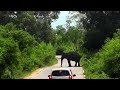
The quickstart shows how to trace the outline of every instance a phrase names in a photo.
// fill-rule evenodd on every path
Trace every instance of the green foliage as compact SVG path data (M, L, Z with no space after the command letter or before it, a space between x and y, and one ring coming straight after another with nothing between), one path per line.
M0 53L0 78L15 78L15 75L19 75L19 74L22 69L20 61L21 57L21 53L19 49L18 45L14 40L10 39L9 38L5 39L1 37L0 40L1 45L0 43L0 50L1 48Z
M69 43L63 43L60 45L56 47L56 54L61 55L63 51L65 52L76 51L76 49L73 43L71 42Z
M19 43L19 48L22 52L25 48L29 47L32 47L38 44L35 40L35 38L34 38L29 34L26 32L22 30L18 30L16 31L11 31L11 32L13 39Z
M28 32L31 35L35 37L35 38L38 42L42 42L43 41L48 43L51 42L53 43L54 42L53 31L51 29L51 24L53 21L53 20L57 19L60 12L61 11L0 11L0 25L6 25L6 24L11 22L16 25L17 28L23 29L23 30Z
M95 54L85 61L83 61L85 72L87 76L87 78L116 78L120 78L120 38L119 33L120 35L120 30L118 30L118 31L115 35L114 33L114 38L110 39L112 40L109 39L107 40L105 45L103 45L102 49L98 50L100 51L96 53ZM95 74L95 77L94 76Z
M29 72L36 68L42 67L47 65L51 65L57 62L57 60L55 58L55 50L51 44L46 44L43 42L39 44L37 43L39 42L35 41L35 38L30 35L30 34L25 31L17 29L15 27L12 23L8 23L8 24L4 26L0 26L0 78L3 79L3 78L7 79L11 79L20 78L24 73Z
M105 48L104 46L105 51L102 52L106 52L102 54L104 54L104 59L105 57L104 61L105 65L104 66L104 70L106 74L107 74L112 78L120 78L120 46L119 48L120 44L120 39L118 38L113 38L112 40L105 45Z
M99 50L102 46L103 45L105 40L109 37L111 38L113 37L113 33L116 33L116 29L120 28L120 11L82 11L80 12L86 15L86 18L83 17L82 21L83 25L83 26L86 30L86 34L85 38L86 36L85 40L86 42L84 46L87 50L88 48L88 51L91 51L92 48L92 52L94 50Z
M94 31L96 30L90 30L86 32L84 40L85 41L83 45L83 47L84 47L89 51L94 51L99 49L103 46L101 45L104 44L104 39L103 34L105 34L100 31L96 31L98 30Z
M60 25L56 27L58 28L54 31L56 31L56 54L60 55L60 53L61 55L63 51L69 52L70 51L75 51L79 52L79 50L81 54L82 47L84 42L83 39L83 35L82 31L77 28L74 26L70 26L68 30L66 32L65 28L64 28Z
M34 62L34 65L40 67L47 65L50 65L55 62L55 50L53 46L49 43L50 44L46 44L43 42L41 42L38 46L34 47L33 50L31 57L31 58Z

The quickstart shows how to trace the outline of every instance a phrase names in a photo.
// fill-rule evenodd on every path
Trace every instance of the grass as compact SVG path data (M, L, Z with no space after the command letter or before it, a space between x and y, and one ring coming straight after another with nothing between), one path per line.
M38 69L41 69L39 67L35 67L37 68L34 68L30 71L23 72L23 73L19 75L16 79L23 79L24 77L28 77L31 73ZM58 63L57 60L54 60L54 62L52 62L45 66L42 66L41 68L46 67L54 65Z

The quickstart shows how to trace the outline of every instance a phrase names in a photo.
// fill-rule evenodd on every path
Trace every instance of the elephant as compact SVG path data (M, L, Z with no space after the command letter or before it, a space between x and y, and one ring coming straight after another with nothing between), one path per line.
M75 61L75 66L77 66L77 62L79 67L80 67L80 59L81 57L78 53L74 52L69 52L67 53L63 52L61 56L61 66L62 68L62 63L64 58L66 58L68 60L68 64L70 68L71 66L70 60Z

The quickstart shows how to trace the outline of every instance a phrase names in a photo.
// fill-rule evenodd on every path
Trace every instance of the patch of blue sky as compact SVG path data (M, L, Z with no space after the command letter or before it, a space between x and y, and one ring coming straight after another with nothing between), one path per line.
M55 21L52 23L51 24L52 28L55 29L56 29L56 26L61 25L63 25L64 29L66 25L67 16L70 16L69 11L60 11L59 18ZM72 21L71 26L74 26L75 24L75 22L73 22Z

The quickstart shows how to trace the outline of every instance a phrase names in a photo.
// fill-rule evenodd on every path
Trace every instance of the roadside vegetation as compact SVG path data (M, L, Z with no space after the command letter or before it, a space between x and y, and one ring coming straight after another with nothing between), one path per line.
M57 61L55 57L56 55L60 55L64 52L68 52L73 51L77 52L82 56L81 61L81 63L85 72L86 73L84 73L87 79L116 79L120 78L120 23L120 12L118 11L71 11L69 17L67 17L65 28L63 25L58 25L55 30L51 27L51 23L55 20L59 18L60 11L0 11L0 78L3 79L17 79L22 78L33 71L34 70L43 67L52 65L57 63ZM77 23L73 26L71 25L73 22Z
M113 35L115 36L111 39L106 40L106 42L98 52L91 56L87 58L85 55L82 61L82 63L84 66L86 78L91 79L89 78L96 79L102 79L115 78L113 79L118 78L120 78L120 31L118 28L118 32Z
M37 68L38 68L51 65L57 63L57 60L55 58L55 50L53 46L49 43L47 44L43 42L39 43L35 40L35 38L31 36L28 32L21 30L23 29L18 30L12 23L8 23L8 24L4 26L0 26L0 59L0 78L4 79L7 78L11 79L18 78L22 78L25 72L26 74Z
M62 45L61 47L58 47L59 52L60 51L64 51L69 52L70 51L75 51L79 53L82 57L81 59L81 63L85 72L84 73L87 79L116 79L120 78L120 55L120 32L119 28L120 26L119 19L120 21L120 12L118 11L80 11L79 13L75 12L72 12L72 16L68 18L67 23L66 31L65 36L62 36L63 40L60 40L64 42L65 40L70 44L68 45L67 44ZM69 25L75 20L76 20L76 26L73 27ZM70 42L74 43L73 44L73 49L68 49L68 51L66 49L67 48L70 48L71 46ZM65 47L65 46L66 45L68 46L65 49ZM59 29L57 26L57 30ZM59 49L61 48L61 50Z
M83 63L83 68L85 72L84 74L85 74L87 79L119 79L120 77L120 48L120 31L119 29L120 25L118 20L120 20L120 12L118 11L100 11L96 12L92 11L87 11L89 12L80 12L82 13L86 13L87 18L83 20L84 22L84 29L85 27L87 31L85 35L83 47L84 47L86 51L81 59L82 65ZM89 22L85 21L87 20L91 20Z

